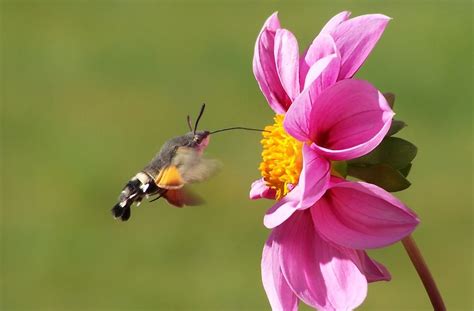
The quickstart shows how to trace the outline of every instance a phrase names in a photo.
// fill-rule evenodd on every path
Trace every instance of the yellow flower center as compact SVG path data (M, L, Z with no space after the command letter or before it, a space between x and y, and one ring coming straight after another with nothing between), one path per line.
M261 174L267 185L272 189L276 189L276 199L278 200L285 196L298 182L302 167L302 148L303 144L295 139L286 132L283 127L284 115L276 115L274 119L275 123L269 126L266 126L261 143L263 147L262 156L262 161L259 167Z

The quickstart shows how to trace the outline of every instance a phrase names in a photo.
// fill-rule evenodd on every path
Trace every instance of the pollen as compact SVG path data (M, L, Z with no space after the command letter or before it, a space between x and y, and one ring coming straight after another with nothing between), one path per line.
M271 188L276 190L276 199L278 200L285 196L298 182L302 167L302 143L298 141L288 134L283 127L284 115L276 115L274 119L275 123L272 125L266 126L261 143L263 147L262 156L262 161L259 167L261 174L267 185Z

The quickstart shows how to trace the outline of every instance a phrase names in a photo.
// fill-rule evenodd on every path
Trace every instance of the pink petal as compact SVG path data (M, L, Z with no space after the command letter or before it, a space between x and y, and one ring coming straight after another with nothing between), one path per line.
M274 51L277 70L282 86L292 101L300 92L299 79L299 53L297 40L291 32L285 29L277 29L275 37L275 49Z
M344 11L339 13L330 19L322 29L320 33L330 33L335 30L337 26L338 26L343 22L349 19L351 12L347 11Z
M311 306L323 310L352 310L361 304L366 297L367 289L367 280L358 268L359 258L355 250L348 249L340 247L336 248L322 239L314 229L309 211L299 211L280 226L274 229L275 234L274 245L279 244L279 258L282 272L290 287L293 291L302 301Z
M341 182L330 185L330 188L311 210L315 226L322 236L332 242L345 247L359 249L376 248L386 246L396 242L408 235L415 229L419 221L415 213L409 209L399 200L384 190L374 185L362 182Z
M262 280L264 288L271 306L272 310L298 310L298 301L296 296L289 287L285 278L284 278L280 267L278 255L279 248L278 244L274 245L274 234L272 233L266 243L263 250L261 266Z
M303 167L298 184L283 198L268 210L264 218L264 225L268 228L273 228L281 224L297 210L311 207L318 200L322 197L326 190L330 179L330 163L325 159L321 157L305 144L303 147Z
M286 93L282 86L278 75L274 56L275 42L275 37L276 31L281 27L276 13L274 13L265 23L257 39L255 47L253 62L253 71L260 88L270 106L277 114L281 114L285 112L291 103L291 100Z
M332 35L341 54L342 62L339 80L350 78L354 75L370 53L383 33L390 19L389 17L381 14L370 14L356 17L343 22L328 32Z
M313 104L321 93L325 89L336 82L337 77L339 70L339 66L340 60L335 53L317 60L310 69L306 78L306 82L311 81L309 86L305 86L305 90L295 100L288 110L285 116L284 125L285 131L300 141L305 142L311 140L311 134L314 127L314 123L311 119L311 112L313 109Z
M359 268L364 274L368 282L385 281L391 281L391 276L389 272L385 266L374 260L370 258L366 252L358 249L357 254L359 255L360 263Z
M390 127L392 118L394 114L383 95L369 83L361 80L350 79L338 82L324 91L314 102L309 122L315 126L311 127L311 136L313 143L312 148L322 155L332 160L344 160L356 158L366 154L374 149L382 140Z
M300 74L300 86L305 88L315 79L307 79L308 72L313 65L318 61L327 56L335 54L338 55L338 51L334 41L330 35L326 34L319 34L314 40L308 49L303 57L301 57L300 62L299 68ZM339 74L339 65L337 68L337 74L336 79Z
M281 28L279 19L278 18L278 12L274 12L270 17L268 17L263 26L260 33L265 29L269 29L270 30L275 31L280 28Z
M262 178L252 183L250 193L250 199L254 200L257 199L263 198L275 200L276 190L272 189L267 186L265 181Z
M300 188L295 189L271 207L266 213L264 217L264 226L270 229L274 228L278 226L284 222L294 213L298 210L299 197L301 196ZM290 195L293 193L294 191L294 195Z
M332 85L336 83L339 71L340 63L340 57L335 53L322 58L312 65L307 74L304 86L304 89L310 89L313 98L317 98L325 89Z

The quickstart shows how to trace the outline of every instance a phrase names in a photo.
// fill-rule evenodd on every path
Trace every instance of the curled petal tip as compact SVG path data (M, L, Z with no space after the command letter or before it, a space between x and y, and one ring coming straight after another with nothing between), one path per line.
M269 19L276 19L274 18L278 19L278 15L279 13L280 12L276 11L274 12L270 15Z
M275 31L280 28L280 22L278 16L278 11L276 11L270 15L267 19L264 24L264 29L268 29L274 31Z
M283 199L276 203L273 207L269 209L264 217L263 223L266 228L272 229L280 225L286 221L291 215L298 210L293 206L292 202L287 202L285 197Z
M250 199L254 200L263 198L270 199L275 199L275 190L268 187L263 179L261 178L252 183L251 188L249 195Z
M393 18L383 14L376 14L382 18L389 20L393 19Z
M264 216L263 221L264 226L268 229L272 229L276 227L281 224L284 220L282 221L277 221L275 216L271 215L272 214L268 214Z
M393 19L393 18L388 16L384 14L379 13L376 13L372 14L367 14L358 16L357 18L369 18L373 20L375 19L379 19L389 21Z

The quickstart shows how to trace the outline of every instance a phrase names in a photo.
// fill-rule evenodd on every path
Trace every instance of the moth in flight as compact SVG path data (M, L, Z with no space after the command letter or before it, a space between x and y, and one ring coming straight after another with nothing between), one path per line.
M163 197L170 205L178 207L198 205L204 202L201 198L187 189L186 184L204 181L209 178L219 167L219 161L203 157L203 153L209 143L210 135L220 132L231 130L239 130L262 131L257 129L238 127L227 128L214 131L198 131L198 125L205 109L204 103L193 127L189 116L187 116L187 122L190 131L184 135L175 137L165 142L160 150L155 156L144 168L128 181L119 196L117 204L111 210L114 217L126 222L131 216L131 207L134 202L138 206L144 198L154 197L151 202Z

